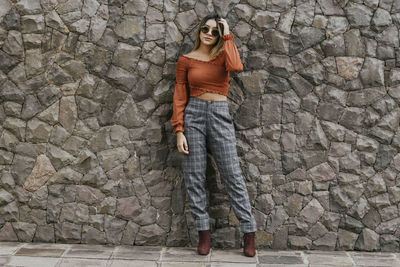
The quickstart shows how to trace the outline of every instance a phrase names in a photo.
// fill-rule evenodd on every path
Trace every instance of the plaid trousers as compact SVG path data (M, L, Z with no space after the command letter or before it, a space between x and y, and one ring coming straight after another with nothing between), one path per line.
M190 97L184 111L184 134L186 138L188 146L189 154L183 154L182 163L182 169L186 188L188 195L188 205L194 219L196 230L209 230L209 217L206 207L206 193L205 188L207 157L207 146L215 160L222 180L229 197L229 200L234 212L240 223L240 229L241 233L254 232L257 230L256 222L252 213L248 193L244 179L242 175L236 148L236 139L234 126L229 112L228 101L223 101L205 100L194 97Z

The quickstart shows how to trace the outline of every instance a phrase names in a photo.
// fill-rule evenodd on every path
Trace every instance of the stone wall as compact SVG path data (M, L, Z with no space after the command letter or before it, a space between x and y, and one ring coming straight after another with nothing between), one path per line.
M229 102L236 129L238 154L258 225L257 244L259 248L399 251L400 213L400 51L399 46L400 0L238 0L231 1L191 0L0 0L0 187L0 240L14 241L187 246L196 246L197 236L187 202L175 137L170 124L176 59L192 49L196 25L207 13L215 11L226 18L234 35L244 66L244 72L231 73ZM211 155L208 156L207 183L213 247L241 247L241 236L237 221Z

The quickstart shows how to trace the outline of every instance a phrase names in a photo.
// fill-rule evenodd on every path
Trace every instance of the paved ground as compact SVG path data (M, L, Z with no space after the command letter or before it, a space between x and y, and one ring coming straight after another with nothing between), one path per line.
M79 266L114 267L262 267L277 266L284 267L322 266L326 267L331 266L377 266L400 266L400 253L337 252L311 251L278 251L259 249L255 257L245 257L242 253L242 249L212 249L209 255L205 256L198 255L195 248L147 246L111 246L76 244L30 243L6 242L0 242L0 266L36 266L43 267L54 266L58 267L65 266L81 267Z

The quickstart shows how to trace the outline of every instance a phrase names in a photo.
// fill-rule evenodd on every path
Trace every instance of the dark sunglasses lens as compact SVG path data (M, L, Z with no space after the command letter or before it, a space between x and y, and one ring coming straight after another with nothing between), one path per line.
M219 36L219 31L216 29L215 29L212 31L212 35L216 37Z
M201 31L204 33L208 33L209 29L209 28L205 26L206 27L201 27Z

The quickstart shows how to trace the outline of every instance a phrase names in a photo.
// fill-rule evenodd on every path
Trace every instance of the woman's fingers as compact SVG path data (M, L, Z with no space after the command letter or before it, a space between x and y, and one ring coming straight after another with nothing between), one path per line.
M188 146L185 138L183 136L182 139L177 142L178 151L182 153L188 154L189 153L188 148Z
M182 143L182 149L183 153L188 154L189 153L187 143L185 138Z
M184 146L185 152L187 155L189 153L188 148L188 146L186 140L184 140L183 144L184 142Z
M222 18L217 22L220 23L224 26L224 32L221 34L228 34L229 32L229 27L225 19Z

